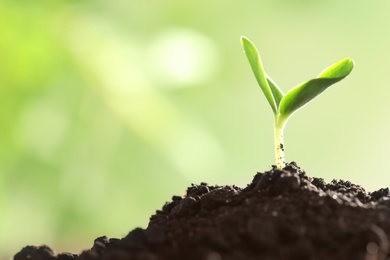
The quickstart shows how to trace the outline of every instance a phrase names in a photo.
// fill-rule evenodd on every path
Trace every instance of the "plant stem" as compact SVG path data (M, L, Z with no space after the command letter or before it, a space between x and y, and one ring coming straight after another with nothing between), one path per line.
M285 167L284 147L284 141L283 134L284 130L285 122L284 120L280 120L280 118L276 117L275 120L274 132L275 136L275 154L276 164L277 168L281 169Z

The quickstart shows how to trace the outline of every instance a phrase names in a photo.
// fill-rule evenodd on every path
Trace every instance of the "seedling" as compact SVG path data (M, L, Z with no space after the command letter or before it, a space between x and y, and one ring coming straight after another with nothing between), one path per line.
M292 114L312 100L333 84L345 78L352 70L354 66L354 62L350 59L346 58L330 66L321 72L318 77L305 82L293 88L284 95L280 89L274 81L265 73L258 50L250 40L245 37L241 37L241 42L244 50L257 81L272 109L274 116L275 151L276 163L277 168L283 168L285 165L283 132L287 121Z

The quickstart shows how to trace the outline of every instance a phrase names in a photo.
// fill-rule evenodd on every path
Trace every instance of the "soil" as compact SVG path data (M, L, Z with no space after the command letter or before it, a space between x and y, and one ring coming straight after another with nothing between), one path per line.
M371 193L365 191L363 187L342 180L326 183L320 178L310 178L293 161L282 170L274 168L264 173L258 173L247 187L241 188L234 186L211 186L205 183L189 187L185 196L173 196L172 201L166 204L152 216L146 229L138 228L133 230L125 237L120 239L100 237L95 240L91 249L86 250L79 254L62 253L57 255L47 246L27 246L14 256L14 260L68 260L72 259L83 260L173 260L177 259L196 260L251 260L324 259L381 260L390 259L390 195L388 187Z

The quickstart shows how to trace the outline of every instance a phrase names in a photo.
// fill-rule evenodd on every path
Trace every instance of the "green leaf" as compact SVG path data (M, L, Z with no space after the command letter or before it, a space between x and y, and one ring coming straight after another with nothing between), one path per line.
M354 66L354 62L350 59L349 58L345 58L323 70L317 78L341 78L341 79L347 76L352 70Z
M283 93L273 80L267 75L266 74L267 80L267 81L271 89L277 108L278 107L284 95Z
M346 58L338 62L327 68L316 78L299 85L292 89L285 95L280 103L278 116L286 120L295 112L300 108L305 105L316 97L333 84L348 76L354 67L354 63L350 58Z
M267 77L264 71L260 56L258 51L254 45L250 40L245 37L241 37L241 42L245 53L247 57L253 72L256 78L258 83L270 105L275 115L277 112L278 106L283 96L282 92L272 80Z

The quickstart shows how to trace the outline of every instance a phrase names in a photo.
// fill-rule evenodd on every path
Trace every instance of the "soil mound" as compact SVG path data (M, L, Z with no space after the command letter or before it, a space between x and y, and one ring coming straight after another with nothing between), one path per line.
M282 170L274 168L264 173L258 173L245 189L234 186L213 186L203 183L189 187L184 197L175 196L151 217L147 229L137 228L121 239L100 237L95 240L92 248L79 254L62 253L57 255L47 246L27 246L14 256L14 260L66 260L70 259L85 260L173 260L178 259L195 260L244 260L327 259L381 260L390 259L390 195L388 187L368 194L363 187L341 180L326 183L320 178L309 178L304 171L299 168L293 161Z

